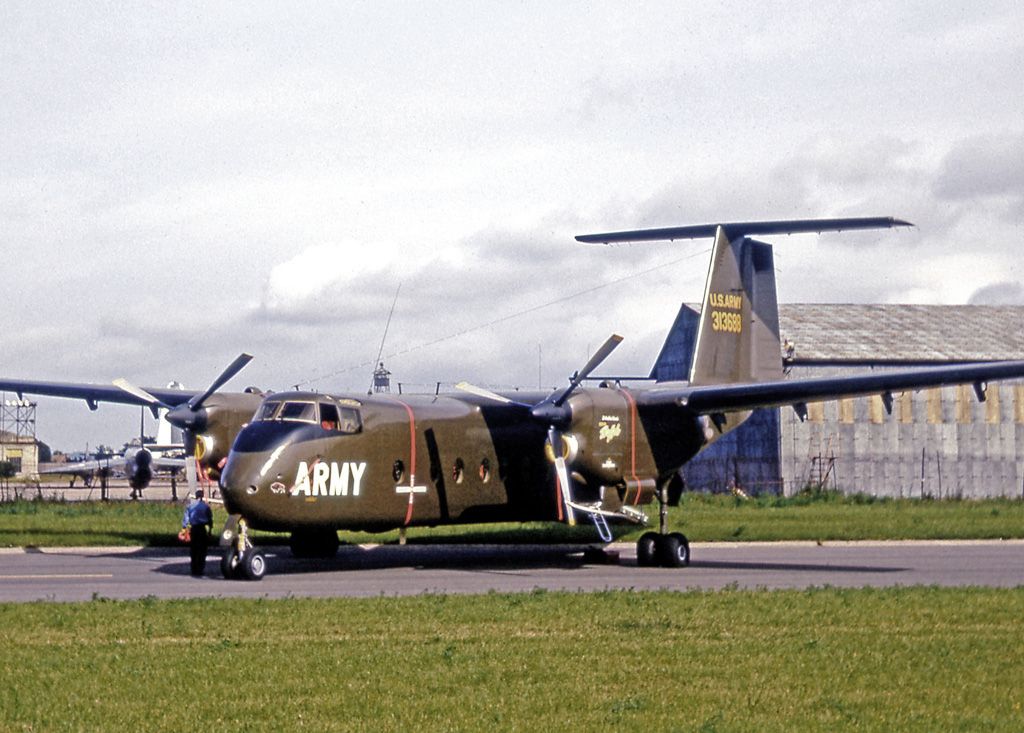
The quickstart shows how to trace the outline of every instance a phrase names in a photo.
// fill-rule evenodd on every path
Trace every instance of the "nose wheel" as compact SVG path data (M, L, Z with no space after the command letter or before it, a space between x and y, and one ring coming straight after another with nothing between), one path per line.
M254 547L247 534L247 525L244 519L240 517L231 517L222 536L227 542L220 564L223 577L227 579L257 581L262 579L266 573L267 565L265 556Z

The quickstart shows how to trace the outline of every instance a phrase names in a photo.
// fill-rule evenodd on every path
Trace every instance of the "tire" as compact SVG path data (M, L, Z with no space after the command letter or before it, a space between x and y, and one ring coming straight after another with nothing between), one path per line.
M660 566L668 568L679 568L688 566L690 559L689 545L686 537L680 533L676 532L660 537L657 550Z
M656 551L659 535L654 532L646 532L637 540L637 565L643 567L651 567L656 565L657 555Z
M225 550L220 562L221 573L225 579L233 580L238 578L239 569L241 565L239 556L235 547L231 546Z
M251 550L245 554L241 567L243 571L244 579L252 581L258 581L262 579L266 573L266 560L263 554L255 550Z

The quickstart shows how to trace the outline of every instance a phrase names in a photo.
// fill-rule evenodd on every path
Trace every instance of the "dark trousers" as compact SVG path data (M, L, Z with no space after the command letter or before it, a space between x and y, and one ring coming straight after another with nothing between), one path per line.
M190 567L192 576L201 576L205 569L207 549L209 538L208 529L206 525L191 526L190 557Z

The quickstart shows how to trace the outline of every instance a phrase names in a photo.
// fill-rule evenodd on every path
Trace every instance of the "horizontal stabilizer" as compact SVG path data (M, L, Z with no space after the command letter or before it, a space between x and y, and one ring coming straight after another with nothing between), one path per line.
M909 222L891 217L858 217L854 218L809 219L725 223L637 230L594 234L578 235L575 240L586 243L610 243L703 238L714 237L719 226L729 239L747 235L791 234L802 233L819 233L829 231L845 231L861 229L880 229L914 225Z

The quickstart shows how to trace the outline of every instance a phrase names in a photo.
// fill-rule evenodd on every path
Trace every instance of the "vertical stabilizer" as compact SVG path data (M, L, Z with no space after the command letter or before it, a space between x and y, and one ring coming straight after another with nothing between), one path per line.
M170 445L176 442L181 442L181 440L175 441L173 435L174 429L172 425L167 421L165 417L168 411L165 407L158 410L158 428L156 438L157 445L165 446Z
M724 227L718 226L716 234L700 317L689 381L695 385L741 383L782 379L782 364L772 246L741 236L730 240Z

